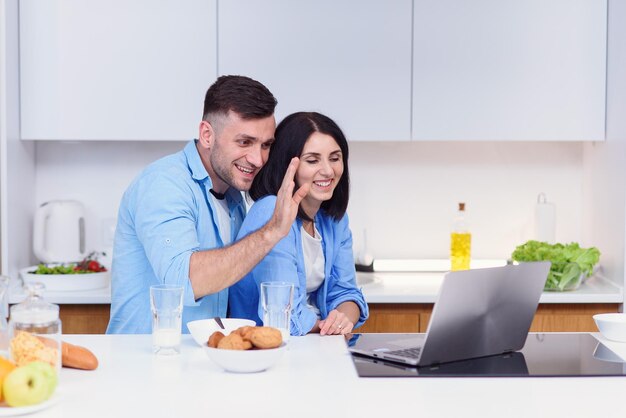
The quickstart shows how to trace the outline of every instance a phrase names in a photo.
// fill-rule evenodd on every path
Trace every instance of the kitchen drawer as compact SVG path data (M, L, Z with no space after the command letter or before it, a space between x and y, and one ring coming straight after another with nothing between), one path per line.
M531 326L530 332L598 332L592 317L595 313L619 312L619 304L540 304ZM433 304L370 304L370 317L366 322L357 332L379 333L394 332L426 332L430 318Z
M104 334L108 325L110 314L110 304L60 304L60 316L62 323L63 334Z
M531 332L599 332L592 317L598 313L619 312L619 304L541 304L538 309L530 329Z
M366 333L389 332L395 332L399 333L406 332L425 332L425 331L433 304L369 304L370 316L363 326L362 326L355 331Z

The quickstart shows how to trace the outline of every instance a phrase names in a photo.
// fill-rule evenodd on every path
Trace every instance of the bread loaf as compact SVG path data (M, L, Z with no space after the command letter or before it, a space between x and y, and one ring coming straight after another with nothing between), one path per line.
M87 370L95 370L98 366L98 360L94 354L89 350L87 348L71 344L66 342L62 342L62 366L65 367ZM55 347L56 343L49 338L38 336L39 339L47 346Z
M62 363L63 367L67 367L85 370L95 370L98 366L98 359L91 351L84 347L71 344L66 342L62 342Z

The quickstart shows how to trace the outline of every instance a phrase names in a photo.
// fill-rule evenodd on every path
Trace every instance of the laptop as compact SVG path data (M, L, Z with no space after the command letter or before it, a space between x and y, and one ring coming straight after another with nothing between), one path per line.
M551 263L546 260L498 267L449 272L444 276L426 334L362 334L355 345L349 347L349 351L356 354L418 366L423 366L514 352L523 348L547 278Z

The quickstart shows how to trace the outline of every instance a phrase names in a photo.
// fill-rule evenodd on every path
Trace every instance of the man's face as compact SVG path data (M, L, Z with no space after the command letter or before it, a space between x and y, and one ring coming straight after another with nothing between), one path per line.
M258 119L243 120L237 113L229 112L227 116L220 117L218 122L213 124L213 130L214 134L210 142L209 165L207 169L213 181L213 189L222 194L229 186L241 191L248 191L255 176L268 159L270 147L274 140L274 134L276 126L274 116Z

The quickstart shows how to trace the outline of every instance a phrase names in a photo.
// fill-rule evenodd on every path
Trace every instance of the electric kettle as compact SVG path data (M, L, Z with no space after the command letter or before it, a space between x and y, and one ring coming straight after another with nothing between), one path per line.
M84 207L81 202L70 200L56 200L44 203L36 210L34 222L33 239L33 250L36 257L43 263L67 263L79 261L86 257L85 244L85 224Z

